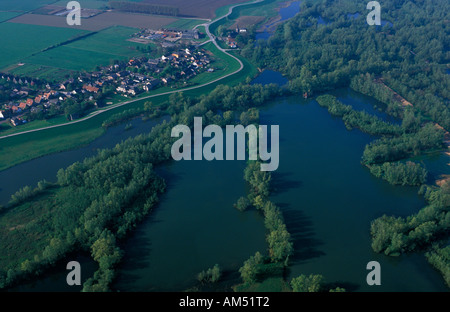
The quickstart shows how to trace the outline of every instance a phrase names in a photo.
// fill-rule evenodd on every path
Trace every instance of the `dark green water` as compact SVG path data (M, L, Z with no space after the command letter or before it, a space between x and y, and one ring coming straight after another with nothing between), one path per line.
M291 268L291 278L301 274L322 274L329 283L340 283L349 290L366 291L446 291L442 277L427 264L423 255L415 255L393 258L373 253L371 249L369 232L371 220L385 214L403 216L411 215L426 204L417 194L418 188L408 187L394 187L379 179L374 178L359 162L365 145L373 139L357 130L347 131L342 121L330 116L325 108L320 107L315 101L305 102L295 97L278 101L261 112L261 124L279 124L281 140L280 147L280 168L274 173L275 189L272 200L281 207L286 220L287 227L294 239L295 254ZM366 264L373 259L381 264L382 278L382 286L368 286L366 282L367 271Z
M168 182L168 192L162 196L161 203L149 217L126 242L124 249L127 255L120 270L115 288L121 291L182 291L196 285L196 274L218 263L227 275L238 270L242 263L257 251L266 251L264 220L256 211L241 213L232 206L239 197L246 194L246 186L243 179L244 162L230 161L209 162L205 161L179 161L159 170Z
M348 131L341 120L331 116L313 100L306 101L296 97L278 99L261 110L261 124L280 124L280 167L274 174L274 191L272 199L282 209L288 228L294 239L295 254L293 258L290 277L311 273L324 275L328 283L337 283L349 290L358 291L446 291L442 277L428 265L423 255L412 255L393 258L373 253L371 249L369 232L371 220L385 214L407 216L417 211L427 203L417 193L418 187L394 187L383 181L375 178L359 163L365 145L375 139L357 130ZM146 291L181 291L196 285L195 274L218 263L227 270L236 270L248 256L259 250L266 250L261 217L253 212L238 213L231 206L246 189L241 177L244 165L238 162L220 161L213 162L199 161L181 161L163 169L163 173L170 181L168 190L156 211L136 232L126 243L127 255L114 288L121 290ZM380 262L382 271L382 285L369 287L366 283L367 263L373 260ZM369 111L377 102L360 95L352 99L353 105L360 106L364 100ZM348 90L342 90L340 95L349 99L351 95ZM446 159L441 155L432 163L443 163Z
M360 291L447 291L442 278L426 261L423 255L416 254L394 258L372 253L369 234L370 221L384 214L406 216L415 212L426 204L417 193L417 188L392 186L380 179L375 178L359 163L364 147L373 138L357 130L347 131L341 119L332 117L313 100L305 100L300 97L279 98L260 110L261 124L275 124L280 126L280 167L273 175L273 201L282 209L288 228L294 240L295 254L292 260L290 277L311 273L324 275L327 282L337 283L349 290ZM167 179L168 187L159 204L122 246L126 253L113 289L123 291L182 291L198 285L195 279L197 273L217 263L224 269L225 280L218 288L230 291L230 286L239 281L238 269L246 259L257 251L266 252L265 233L262 217L254 211L239 213L232 204L247 191L243 178L244 161L182 161L171 163L157 170ZM55 161L56 154L41 158L31 173L26 171L28 164L22 164L11 169L5 177L22 176L21 182L25 185L49 175L45 164ZM67 272L64 267L58 272L16 290L36 290L41 291L59 289L65 281ZM336 95L358 108L367 105L367 110L380 104L369 98L342 89ZM381 263L381 286L368 287L366 283L366 264L373 259ZM437 173L450 159L440 153L421 158ZM110 130L94 144L116 144L119 135L128 136L121 126ZM134 132L145 132L153 125L134 121ZM79 161L93 152L89 148L77 156ZM5 179L0 179L3 190L8 186ZM63 165L66 161L63 156L58 164ZM25 171L29 175L18 175Z

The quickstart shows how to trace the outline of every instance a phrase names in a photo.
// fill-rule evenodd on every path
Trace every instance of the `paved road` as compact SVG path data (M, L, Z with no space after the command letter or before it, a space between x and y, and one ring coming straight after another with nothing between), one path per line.
M221 48L217 42L214 35L209 30L210 25L216 22L225 18L230 15L235 7L252 4L259 3L265 0L258 0L253 2L249 3L238 4L230 7L228 13L225 15L208 23L202 24L197 26L204 26L207 34L210 39L208 42L212 41L219 50L238 61L240 65L239 69L231 73L204 84L197 86L176 90L148 96L128 101L113 105L105 109L99 110L96 111L83 118L77 120L62 124L35 129L21 132L0 137L0 140L11 137L22 135L29 133L47 130L50 129L68 126L88 120L98 115L106 112L113 109L139 101L161 96L197 89L217 82L235 74L236 74L242 70L244 66L241 60L234 56L228 53L226 49Z

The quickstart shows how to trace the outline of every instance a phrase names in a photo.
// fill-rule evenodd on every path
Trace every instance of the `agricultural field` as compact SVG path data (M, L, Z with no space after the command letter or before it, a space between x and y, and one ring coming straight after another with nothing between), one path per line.
M262 16L241 16L228 28L231 29L236 29L236 27L243 28L249 28L254 25L256 25L266 19L266 17Z
M88 0L77 0L80 4L81 8L94 9L102 9L106 7L108 3L108 1ZM65 0L61 0L53 4L54 5L60 6L64 6L64 8L67 4L69 2Z
M217 0L213 1L209 0L192 0L188 1L184 0L144 0L140 2L153 4L168 5L178 7L180 16L185 17L195 17L199 18L212 19L216 17L216 10L221 7L233 4L248 2L248 0Z
M42 6L56 2L55 0L0 0L0 10L3 11L13 11L28 12L38 8Z
M75 38L84 34L87 32L76 29L67 29L42 26L18 24L8 22L0 24L0 32L3 36L0 36L0 45L3 49L0 49L0 71L4 71L5 68L13 66L27 58L32 56L50 47Z
M178 20L165 26L166 28L171 29L192 29L197 25L205 23L205 21L204 20L194 19L180 19Z
M40 73L40 77L44 77L51 73L55 74L53 70L46 74L41 72L41 70L36 72L36 66L46 68L53 68L54 70L63 69L63 73L67 74L67 70L72 71L79 71L83 70L90 71L94 70L99 65L108 65L115 60L125 60L131 57L140 56L144 54L136 49L143 45L131 42L127 40L137 29L118 26L112 27L62 46L39 53L24 60L25 65L13 72L17 74L21 73L30 76L34 76L33 74ZM27 66L29 70L27 73Z
M14 12L0 11L0 23L11 19L21 14L22 13L16 12Z
M75 29L94 31L99 31L106 28L117 25L128 27L141 28L148 28L159 29L178 20L175 18L150 15L126 13L106 12L90 18L82 19L80 26L69 26L66 21L66 18L62 16L35 14L25 14L11 20L10 22L16 23L57 27Z

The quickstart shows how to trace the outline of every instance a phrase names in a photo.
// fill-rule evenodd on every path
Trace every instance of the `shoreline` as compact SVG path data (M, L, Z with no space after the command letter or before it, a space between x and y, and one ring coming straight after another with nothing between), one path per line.
M288 1L282 2L278 4L276 8L274 9L277 13L277 15L273 17L268 19L267 22L260 26L256 31L257 33L268 32L274 32L279 23L282 22L280 12L281 9L289 7L292 3L296 2L296 0L290 0Z

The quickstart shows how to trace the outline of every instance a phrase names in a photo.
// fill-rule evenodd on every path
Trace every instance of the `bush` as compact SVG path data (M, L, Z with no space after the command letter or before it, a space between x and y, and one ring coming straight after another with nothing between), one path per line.
M197 278L200 282L205 283L214 283L218 281L220 279L221 275L221 270L218 264L215 264L213 268L210 268L205 271L200 272L197 276Z
M251 204L250 200L246 197L245 198L244 196L239 198L236 204L234 204L234 207L240 211L244 211L248 209L251 205Z

